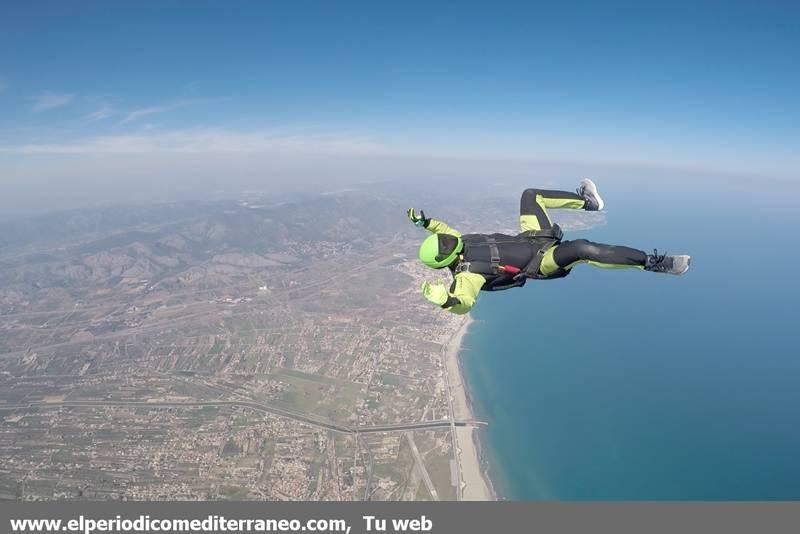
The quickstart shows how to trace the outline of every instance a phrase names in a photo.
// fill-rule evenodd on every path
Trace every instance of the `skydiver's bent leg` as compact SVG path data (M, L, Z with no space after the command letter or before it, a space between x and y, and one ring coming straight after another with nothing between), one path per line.
M574 193L564 191L535 189L531 188L525 190L522 195L520 205L520 228L522 232L529 231L535 231L552 228L552 224L547 213L546 208L558 209L559 208L584 209L586 203L585 199Z
M550 190L531 188L525 190L522 195L520 205L520 227L522 232L529 231L535 231L552 228L552 224L547 213L546 208L559 209L584 209L588 211L595 211L602 208L602 201L592 180L585 179L581 183L577 193L557 190Z

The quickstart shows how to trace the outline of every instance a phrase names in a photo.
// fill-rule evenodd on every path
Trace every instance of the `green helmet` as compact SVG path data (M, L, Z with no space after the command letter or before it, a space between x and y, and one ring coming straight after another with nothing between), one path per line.
M463 242L461 238L452 235L439 233L432 235L426 238L421 245L419 251L419 259L428 266L435 269L439 269L450 265L457 257L459 253L463 251Z

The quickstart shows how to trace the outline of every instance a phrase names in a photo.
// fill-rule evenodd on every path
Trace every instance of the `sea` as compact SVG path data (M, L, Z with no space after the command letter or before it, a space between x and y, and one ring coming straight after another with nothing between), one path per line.
M520 289L481 295L460 354L474 412L490 424L480 432L481 448L499 498L513 500L769 500L800 499L800 221L797 191L784 184L772 185L685 182L661 188L656 182L641 187L621 184L600 188L607 200L606 224L586 231L568 233L568 237L693 255L691 270L681 278L631 270L603 270L581 265L566 279L530 282Z

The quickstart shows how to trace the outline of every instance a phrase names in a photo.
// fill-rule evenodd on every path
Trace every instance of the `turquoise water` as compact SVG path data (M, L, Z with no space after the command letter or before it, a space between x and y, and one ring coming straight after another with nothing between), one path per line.
M642 247L658 246L694 255L692 270L683 278L631 271L603 271L581 266L565 280L529 283L524 289L482 295L462 352L466 378L477 413L491 423L481 436L491 467L491 476L502 497L510 499L800 499L800 365L798 305L800 295L797 209L778 195L751 195L746 192L689 197L675 191L639 207L629 192L610 189L608 225L568 236Z

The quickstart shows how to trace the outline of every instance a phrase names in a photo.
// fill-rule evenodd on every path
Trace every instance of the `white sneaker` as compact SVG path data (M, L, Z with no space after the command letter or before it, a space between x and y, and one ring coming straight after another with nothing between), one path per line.
M580 187L576 190L578 194L584 198L586 202L585 210L590 211L598 211L602 210L604 206L604 202L598 192L595 183L590 179L586 178L581 181Z
M691 259L689 255L677 255L673 256L659 255L657 251L654 251L653 255L648 255L645 267L647 271L671 274L676 275L681 275L688 271L690 265Z

